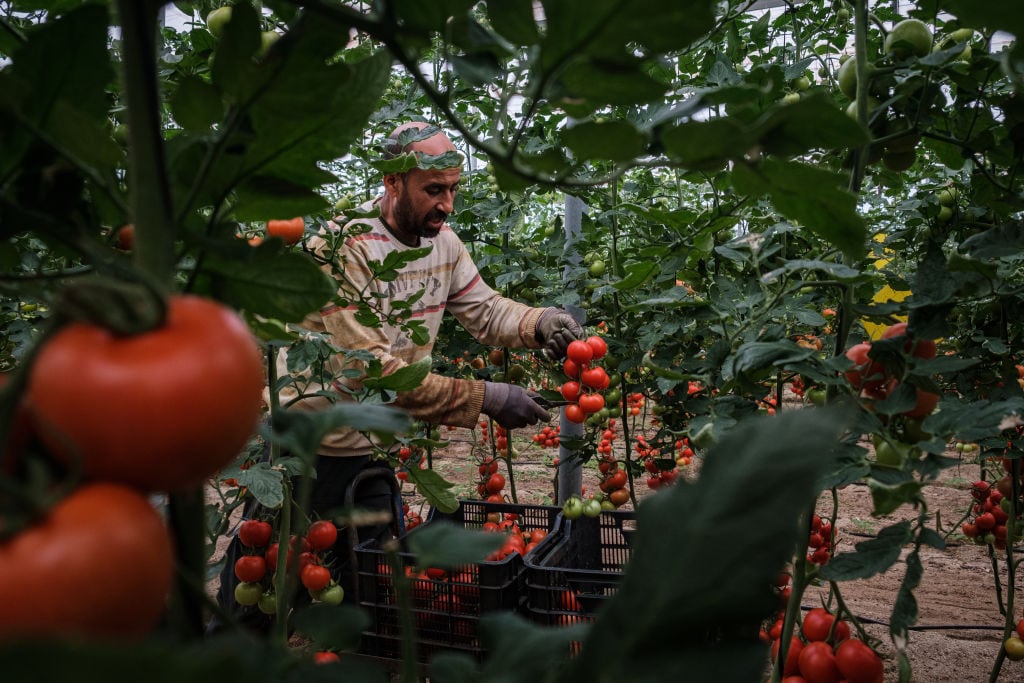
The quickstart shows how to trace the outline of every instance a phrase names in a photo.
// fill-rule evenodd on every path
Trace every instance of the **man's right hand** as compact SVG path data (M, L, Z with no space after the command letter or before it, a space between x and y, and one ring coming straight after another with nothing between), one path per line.
M542 420L550 419L549 413L537 404L526 390L516 385L490 382L485 382L485 392L482 412L488 415L506 429L514 429L535 424Z

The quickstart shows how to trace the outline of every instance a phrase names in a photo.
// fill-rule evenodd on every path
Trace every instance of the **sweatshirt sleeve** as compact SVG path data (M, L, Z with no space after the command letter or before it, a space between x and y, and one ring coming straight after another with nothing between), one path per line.
M465 245L458 240L455 245L456 255L454 261L451 290L448 297L447 308L470 334L483 344L511 348L540 348L536 337L536 324L545 309L531 307L500 295L483 280Z

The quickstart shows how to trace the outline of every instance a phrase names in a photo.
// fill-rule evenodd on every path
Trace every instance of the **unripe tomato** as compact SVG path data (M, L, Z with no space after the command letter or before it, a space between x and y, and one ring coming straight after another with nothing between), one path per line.
M583 514L583 500L578 496L571 496L564 501L562 507L562 513L565 518L571 520L577 519Z
M142 638L161 621L175 570L171 540L160 515L143 494L120 484L101 482L82 485L50 509L40 521L0 543L0 639L35 636L49 638Z
M47 448L65 460L80 465L88 478L122 482L141 489L171 491L198 484L230 462L241 450L257 425L262 402L264 360L247 325L235 311L214 301L191 295L170 296L164 326L134 336L118 336L96 325L77 321L65 327L42 346L29 378L26 398L37 432Z

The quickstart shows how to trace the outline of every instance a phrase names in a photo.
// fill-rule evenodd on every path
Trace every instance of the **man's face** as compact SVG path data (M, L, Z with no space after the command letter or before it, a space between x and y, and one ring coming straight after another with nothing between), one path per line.
M456 168L444 170L431 170L413 169L396 179L396 197L394 207L394 220L399 231L415 236L431 238L438 234L453 209L453 203L461 175L461 170Z

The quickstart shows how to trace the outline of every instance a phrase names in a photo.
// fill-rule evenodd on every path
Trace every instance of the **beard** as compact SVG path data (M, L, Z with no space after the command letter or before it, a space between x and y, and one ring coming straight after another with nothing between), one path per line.
M420 237L432 238L438 235L447 215L440 211L433 209L422 216L416 216L412 204L405 195L396 201L394 208L394 218L398 229L406 233Z

